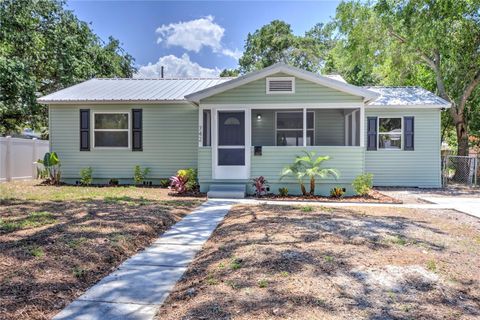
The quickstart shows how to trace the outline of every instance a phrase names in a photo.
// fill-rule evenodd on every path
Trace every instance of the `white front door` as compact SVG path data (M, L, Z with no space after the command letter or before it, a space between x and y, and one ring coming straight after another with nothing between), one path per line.
M214 163L213 167L214 171L214 179L249 179L249 167L250 153L249 142L250 120L247 114L247 110L217 110L214 119L215 125L214 148Z

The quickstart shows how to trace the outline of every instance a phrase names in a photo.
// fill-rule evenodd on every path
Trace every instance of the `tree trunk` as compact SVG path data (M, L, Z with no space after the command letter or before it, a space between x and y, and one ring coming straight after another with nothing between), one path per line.
M303 183L304 182L300 183L301 190L303 195L306 196L307 194L305 186Z
M467 129L466 123L462 121L458 122L456 120L455 124L457 136L458 146L457 151L457 155L462 156L468 156L469 152L468 134Z
M313 196L315 192L315 180L316 179L312 178L310 180L310 195Z

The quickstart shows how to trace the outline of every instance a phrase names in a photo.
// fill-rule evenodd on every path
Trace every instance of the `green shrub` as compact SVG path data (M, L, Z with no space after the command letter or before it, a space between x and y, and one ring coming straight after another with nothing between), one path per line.
M197 170L193 168L190 168L186 169L181 169L177 171L177 176L181 177L182 179L186 180L186 186L185 184L186 191L191 191L196 190L198 185L197 182Z
M135 184L140 184L145 180L147 176L150 172L150 170L149 168L145 168L143 169L138 165L137 164L134 168L134 180Z
M80 183L83 185L91 185L93 180L92 176L93 170L91 167L87 167L80 170L80 178L81 176Z
M43 159L39 159L36 161L37 165L37 178L46 179L46 182L50 184L56 185L60 184L61 175L61 171L60 169L61 165L60 160L56 152L46 152ZM39 163L42 166L38 166Z
M367 194L371 191L373 184L373 175L369 173L365 173L358 176L353 180L352 185L357 195L362 195L360 196L369 195Z
M282 187L278 189L279 193L280 196L284 197L288 196L288 188L286 187Z
M166 179L160 179L160 186L163 188L168 188L170 185L170 180L165 178Z
M115 178L111 178L108 183L108 185L112 186L116 186L119 185L119 180Z
M333 187L330 191L331 198L332 197L336 198L340 198L344 195L345 191L344 188L338 187Z

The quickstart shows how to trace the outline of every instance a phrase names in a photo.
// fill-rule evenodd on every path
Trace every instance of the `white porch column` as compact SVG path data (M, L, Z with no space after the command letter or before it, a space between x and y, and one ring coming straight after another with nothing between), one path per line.
M360 140L360 146L363 147L365 146L365 105L364 105L360 107L360 130L359 134Z
M307 110L304 106L303 111L303 146L306 147L307 145Z

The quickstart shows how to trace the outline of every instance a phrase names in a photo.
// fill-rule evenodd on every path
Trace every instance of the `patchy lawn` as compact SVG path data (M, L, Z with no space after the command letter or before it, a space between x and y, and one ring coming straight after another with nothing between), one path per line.
M0 184L0 319L49 319L71 301L80 295L88 288L113 270L124 260L139 250L149 245L159 234L167 229L204 200L200 198L177 198L168 196L168 190L155 188L116 187L106 188L65 186L58 187L48 186L40 186L35 182L17 182Z
M164 319L480 319L480 220L453 211L443 210L418 210L399 208L333 208L302 206L264 206L237 206L233 209L206 244L157 315L157 320Z

